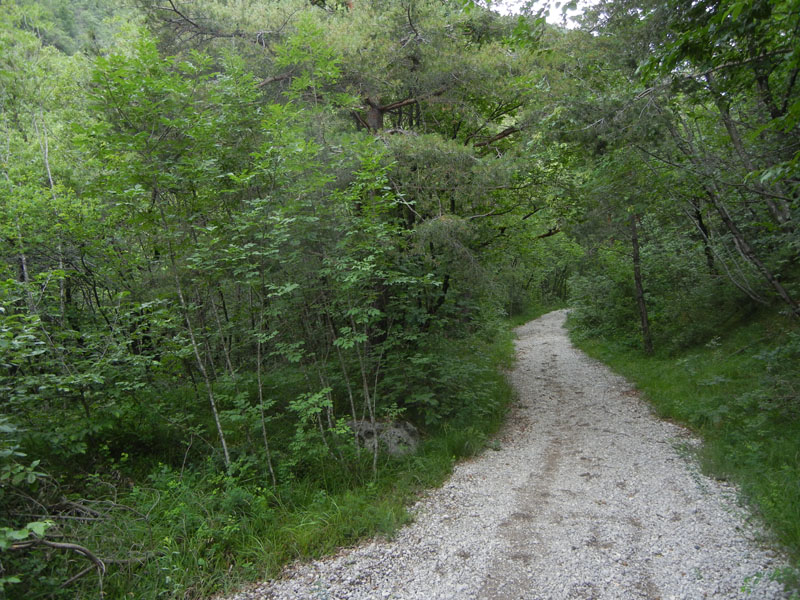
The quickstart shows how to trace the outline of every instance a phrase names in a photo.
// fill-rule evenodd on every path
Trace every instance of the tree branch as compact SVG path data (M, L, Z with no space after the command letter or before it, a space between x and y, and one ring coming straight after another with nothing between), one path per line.
M92 552L83 546L74 543L58 542L54 542L47 540L38 538L34 539L18 542L11 545L10 550L18 550L29 549L40 545L56 549L73 551L83 556L92 562L102 577L106 572L106 564ZM79 576L84 575L81 572ZM77 575L73 580L78 578Z
M475 143L473 147L485 147L490 145L513 134L522 131L518 128L514 126L507 128L501 132L483 141Z
M669 87L674 80L679 79L704 79L708 76L716 72L721 70L743 66L769 58L776 56L780 56L791 53L793 48L785 48L787 49L777 50L739 61L730 61L707 69L703 71L691 73L682 73L670 74L668 80L662 84L649 87L637 94L634 99L638 100L651 94L657 90Z
M552 227L548 231L542 234L535 236L534 240L535 239L543 239L557 234L561 232L560 226L556 225Z
M709 173L702 172L688 166L677 163L666 158L655 154L643 147L637 144L631 144L635 149L659 162L685 171L697 177L705 179L712 177ZM787 201L793 201L790 197L761 189L757 189L747 185L748 184L728 181L714 177L715 183L728 187L737 188L762 196Z
M269 77L262 80L258 83L256 87L261 88L269 84L274 82L286 80L291 78L293 74L292 72L288 72Z
M440 88L430 93L416 97L409 98L382 106L376 106L376 108L382 112L387 112L411 104L418 102L425 99L442 95L448 88Z
M192 18L183 10L179 6L175 0L166 0L166 4L156 4L152 10L174 14L174 18L164 17L163 22L175 29L179 38L189 33L189 40L196 38L205 38L212 39L217 38L230 39L234 38L246 40L263 48L268 48L267 36L280 34L297 11L293 11L286 19L280 27L273 31L244 32L239 30L231 31L223 31L201 24L197 18Z
M182 13L176 6L173 0L168 0L170 6L172 11L173 12L178 15L181 19L185 21L197 29L201 29L199 25L194 21Z

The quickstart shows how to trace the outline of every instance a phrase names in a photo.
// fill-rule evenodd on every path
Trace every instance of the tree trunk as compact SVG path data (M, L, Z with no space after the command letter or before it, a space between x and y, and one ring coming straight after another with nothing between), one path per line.
M36 314L36 307L31 290L29 272L27 262L27 256L25 252L21 228L19 222L19 217L15 214L15 221L19 254L21 278L24 285L26 303L30 315Z
M336 336L332 321L327 310L325 316L331 336L332 343L335 347L339 361L340 367L347 391L350 405L353 422L353 426L354 446L357 454L360 454L360 445L358 439L358 432L355 426L358 421L357 411L356 410L353 390L347 368L340 346L335 344Z
M222 448L226 469L230 469L230 457L216 404L212 383L204 363L194 331L177 269L175 255L169 235L169 231L164 212L163 207L159 205L162 223L167 236L168 245L172 270L180 305L184 318L198 369L204 381L215 424ZM158 190L154 188L153 192L154 200L158 198Z
M213 298L209 298L218 331L228 372L234 384L234 389L238 390L235 371L231 360L230 351L222 323L220 318L218 309Z
M796 318L800 318L800 306L782 285L778 279L764 263L759 259L739 228L733 221L726 207L713 191L709 191L709 196L722 220L732 235L735 243L741 254L757 268L777 293L782 300L792 308L792 315Z
M33 120L35 130L40 139L40 147L42 151L43 161L46 170L53 206L54 216L57 222L59 218L59 214L55 206L57 201L54 182L49 161L49 143L46 128L44 123L43 114L40 108L40 117L42 121L42 132L40 133L36 119ZM60 324L64 328L66 310L65 293L64 261L62 244L60 240L57 243L57 250L59 270L61 272L59 278L59 292Z
M717 108L732 145L743 166L751 173L758 169L746 151L737 127L731 116L729 102L719 93L714 88L710 74L706 78L710 88L714 94ZM770 198L763 186L756 181L755 191L763 197L768 210L775 223L786 230L792 231L791 214L788 204L783 200Z
M717 276L718 274L715 264L713 252L710 243L710 233L703 219L699 201L699 199L696 205L694 201L690 201L690 202L694 210L693 219L697 227L701 234L704 252L709 273L713 276Z
M800 318L800 306L795 299L791 296L778 279L756 254L739 228L733 220L724 203L721 199L715 181L710 177L700 183L712 204L726 227L733 237L735 245L742 256L754 266L777 293L780 298L791 308L793 318ZM668 127L677 147L689 160L699 173L703 173L705 169L691 141L683 140L674 126L668 122Z
M636 222L636 215L631 215L630 221L631 233L631 238L633 250L633 260L634 278L636 293L636 298L640 317L643 341L643 347L645 354L650 355L653 353L653 346L650 331L646 304L644 296L641 272L638 234Z
M263 312L260 318L257 340L257 379L259 406L262 436L265 449L267 463L273 486L276 487L277 483L272 461L270 448L268 440L263 392L262 369L262 346L261 337L263 330Z
M365 102L368 108L366 118L366 122L370 130L375 131L379 131L383 129L383 120L384 112L378 102L370 98L366 98Z
M185 300L177 271L173 265L174 277L179 300L183 313L198 368L203 378L221 445L223 450L224 460L226 468L230 468L230 458L223 430L221 424L211 381L201 356L198 343L196 340L187 305Z

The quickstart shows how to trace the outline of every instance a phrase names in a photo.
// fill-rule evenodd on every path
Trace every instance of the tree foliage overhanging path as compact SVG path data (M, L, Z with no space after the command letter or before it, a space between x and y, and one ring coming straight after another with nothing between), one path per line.
M506 18L469 2L442 0L226 3L146 0L122 10L111 3L18 0L0 5L0 95L3 135L0 189L0 392L3 401L0 505L9 517L0 530L1 585L35 594L62 585L127 589L145 572L183 571L168 584L176 595L195 588L203 570L235 563L232 539L244 531L208 518L205 542L154 536L153 515L176 509L153 499L201 473L225 500L220 510L236 514L235 494L258 496L270 511L303 481L322 490L370 481L388 462L358 438L359 425L404 418L431 432L456 418L467 424L496 409L479 381L486 366L462 355L466 338L486 336L499 315L567 297L567 278L579 325L590 331L617 328L647 352L705 341L741 305L772 304L798 315L799 18L798 1L728 0L695 3L601 2L584 15L580 30L546 26L541 14ZM46 558L33 549L61 535L78 547ZM138 524L109 533L115 515L130 509ZM23 570L45 575L13 584ZM195 570L177 566L188 552Z

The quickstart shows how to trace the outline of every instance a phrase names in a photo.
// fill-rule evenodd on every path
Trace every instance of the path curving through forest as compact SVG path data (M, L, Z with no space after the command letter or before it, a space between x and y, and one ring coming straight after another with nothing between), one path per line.
M755 543L756 530L745 522L732 488L703 476L682 449L697 443L683 428L656 419L629 383L571 346L563 327L566 311L555 311L517 329L518 363L510 375L519 397L494 449L458 465L448 482L416 504L416 522L401 530L392 541L375 540L314 563L291 565L281 577L230 599L466 599L585 600L753 598L758 600L785 598L781 587L768 576L783 564L778 554Z

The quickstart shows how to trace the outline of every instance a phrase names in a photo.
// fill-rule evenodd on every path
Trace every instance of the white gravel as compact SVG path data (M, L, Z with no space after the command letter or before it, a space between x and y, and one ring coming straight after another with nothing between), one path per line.
M565 311L553 312L518 329L518 364L510 375L519 397L494 449L458 465L447 484L431 492L414 507L415 521L389 541L377 539L311 564L291 564L280 579L265 582L228 600L282 599L553 599L687 599L728 598L774 599L787 597L769 574L784 564L779 554L758 544L759 533L737 505L734 488L703 476L681 448L698 443L682 428L655 418L629 383L571 346L563 328Z

